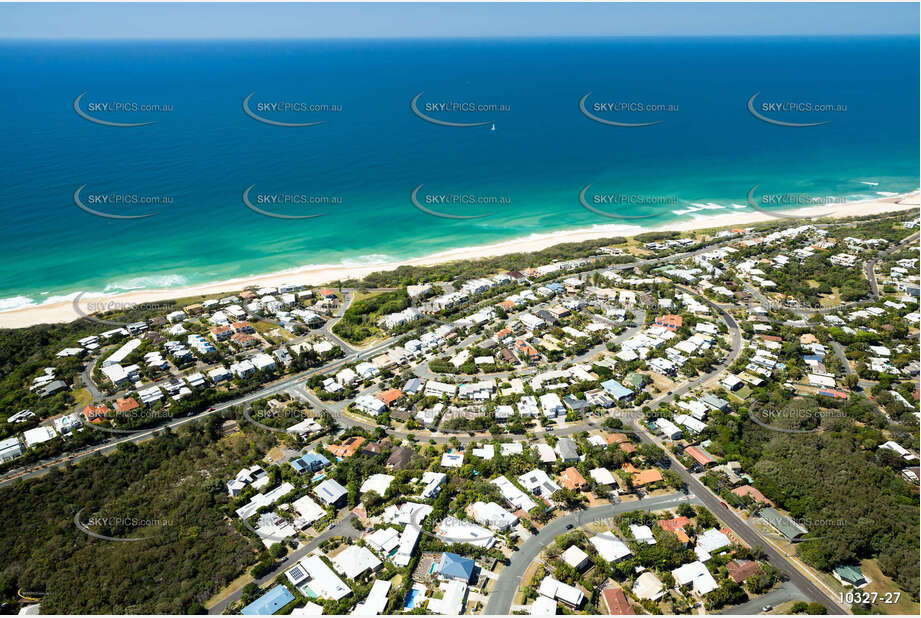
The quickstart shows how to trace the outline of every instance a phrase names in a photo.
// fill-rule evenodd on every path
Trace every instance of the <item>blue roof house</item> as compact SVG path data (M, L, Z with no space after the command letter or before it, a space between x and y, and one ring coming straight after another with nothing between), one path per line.
M444 552L438 568L439 575L444 579L454 580L464 582L469 582L474 570L474 561L451 552Z
M628 400L634 397L634 392L617 381L612 379L601 383L602 388L610 395L617 400L620 401Z
M247 615L272 615L281 609L286 605L295 599L294 595L288 590L286 586L279 584L242 609L240 614Z
M307 472L315 472L329 465L329 460L322 455L314 452L308 452L300 457L292 460L289 463L299 475Z

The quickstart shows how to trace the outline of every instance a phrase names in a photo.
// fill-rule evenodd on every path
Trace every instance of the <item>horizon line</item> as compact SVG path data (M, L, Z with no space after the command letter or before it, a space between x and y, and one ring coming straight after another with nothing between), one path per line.
M140 41L234 41L238 42L259 41L407 41L425 40L429 41L474 40L533 40L556 39L562 40L583 39L605 39L610 40L625 39L727 39L748 38L825 39L845 37L854 38L872 38L919 37L920 32L858 33L791 34L779 33L707 34L626 34L609 35L597 34L573 35L567 34L505 35L399 36L286 37L255 36L251 37L225 36L138 36L128 37L54 36L0 37L0 42L54 41L61 42L88 41L131 42Z

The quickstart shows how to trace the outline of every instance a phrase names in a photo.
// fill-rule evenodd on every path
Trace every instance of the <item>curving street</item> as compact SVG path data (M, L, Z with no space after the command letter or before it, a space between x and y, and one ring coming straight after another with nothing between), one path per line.
M260 578L251 580L261 587L277 578L303 558L316 549L326 540L338 536L343 536L355 539L360 537L360 532L354 528L353 522L356 517L353 513L348 513L345 517L339 520L316 537L305 544L290 552L280 564L268 574ZM208 615L220 615L232 604L239 600L242 596L243 585L236 590L222 599L208 610Z
M701 504L695 497L678 492L666 495L644 498L639 500L589 508L564 515L548 523L535 535L526 540L511 557L511 563L502 570L493 586L483 613L485 615L494 615L509 614L523 576L528 567L556 537L566 532L569 526L575 528L619 514L637 510L655 511L676 507L683 503Z
M16 472L0 481L0 487L16 481L45 473L48 469L77 461L93 455L109 452L123 442L136 442L148 439L165 427L174 428L226 409L280 392L286 392L309 402L317 408L328 410L340 424L346 427L359 426L368 429L377 428L376 423L343 413L348 402L323 403L302 385L306 378L319 372L325 373L359 359L376 355L395 345L398 337L394 337L360 351L346 344L349 355L329 364L277 381L242 398L221 404L191 417L174 420L158 428L147 430L42 464L30 470ZM736 535L750 545L762 548L772 564L783 572L809 600L820 603L836 614L846 612L838 606L788 559L763 540L759 532L722 504L721 500L679 464L669 453L674 463L672 467L682 478L694 495L693 499L706 506L725 522ZM728 327L731 339L730 353L713 369L644 404L652 408L661 402L678 397L692 390L705 387L718 378L741 354L743 340L739 325L723 306L680 284L674 284L675 288L702 298L719 316ZM513 564L518 564L518 558L525 549L536 556L540 553L540 542L558 534L564 529L569 517L604 517L636 508L668 508L669 500L688 500L687 496L677 494L665 499L661 497L610 506L599 507L568 515L553 522L525 543ZM455 438L463 443L494 438L490 433L451 433L389 430L390 435L402 438L412 434L418 439L446 443ZM563 436L595 429L595 419L584 419L577 422L555 426L532 432L537 437L548 435ZM657 264L685 258L705 252L727 243L718 243L690 252L610 266L618 271L648 264ZM514 591L505 592L506 586L497 585L487 607L487 613L507 613ZM641 441L662 446L641 423L636 423L635 433ZM622 341L642 328L644 315L636 324L614 340ZM428 366L421 365L417 368L424 376ZM621 411L639 413L639 407ZM507 597L508 605L496 611ZM556 521L561 521L560 530L555 532ZM586 277L600 269L585 271ZM508 568L503 573L510 572L513 578L515 571ZM665 506L654 506L664 499Z

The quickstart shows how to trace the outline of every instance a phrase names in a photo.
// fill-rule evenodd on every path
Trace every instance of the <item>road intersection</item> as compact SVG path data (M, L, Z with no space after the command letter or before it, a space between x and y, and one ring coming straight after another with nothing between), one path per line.
M96 454L104 454L117 448L119 444L150 439L165 428L173 429L227 409L281 392L293 394L302 400L306 399L317 408L330 411L340 425L375 429L376 424L345 413L346 402L327 404L318 399L303 386L308 377L318 373L326 373L350 363L382 353L397 343L398 337L393 337L364 349L356 348L334 337L347 352L346 356L330 363L274 382L243 397L217 405L196 415L170 421L162 426L112 440L106 443L41 464L29 470L19 471L0 480L0 487L41 474L54 467L76 462ZM683 479L695 502L703 504L720 517L739 538L750 545L762 548L773 565L781 570L808 599L822 604L835 614L845 612L809 578L762 538L760 533L724 505L721 500L679 464L671 466ZM724 306L702 297L727 325L731 338L731 349L726 358L710 371L645 404L651 408L698 388L704 388L721 375L740 355L742 348L742 334L737 322ZM463 443L493 438L491 434L480 434L469 432L450 433L419 431L412 432L392 430L387 433L395 437L406 438L412 433L416 438L443 443L456 439ZM730 241L710 245L690 252L607 266L603 269L623 270L669 262L708 252ZM593 420L587 419L534 432L535 437L569 435L596 428ZM511 596L506 600L505 586L497 586L487 606L487 613L506 613L511 605ZM556 519L525 544L529 552L543 539L554 532L557 521L563 521L576 513ZM597 513L599 519L618 512L619 504L580 511L580 517ZM636 423L636 433L643 442L658 444L641 423ZM658 497L622 504L630 506L627 510L659 504ZM617 339L626 338L642 327L645 315L643 311L638 323ZM675 283L675 288L699 296L697 291ZM332 338L331 323L327 323L323 330ZM92 370L89 366L84 373L84 379L89 379ZM519 553L512 563L517 563L527 554ZM601 268L583 273L586 278ZM349 304L354 297L351 293L346 299ZM676 494L669 499L681 500ZM501 612L488 611L501 607Z

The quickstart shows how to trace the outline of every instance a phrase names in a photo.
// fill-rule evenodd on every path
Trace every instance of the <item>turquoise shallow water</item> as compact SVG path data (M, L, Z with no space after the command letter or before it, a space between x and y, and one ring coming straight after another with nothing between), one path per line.
M75 294L194 284L317 264L379 262L592 225L650 226L677 219L744 210L746 192L757 183L760 192L863 198L918 188L918 97L907 85L917 79L917 40L890 38L642 39L172 43L0 43L0 103L5 133L0 150L0 206L5 224L3 262L0 271L0 310ZM831 121L820 127L786 128L756 120L745 105L756 91L759 103L802 102L847 106L843 111L764 113L791 122ZM628 204L597 207L611 215L656 215L640 220L609 219L581 207L578 193L590 183L590 193L634 196ZM89 200L108 194L169 197L170 203L114 206ZM250 109L275 122L324 121L314 127L282 127L259 122L243 113L242 100L252 92ZM591 91L586 107L602 118L634 123L665 120L649 127L614 127L586 118L578 101ZM106 214L153 214L146 219L116 220L94 216L74 204L74 192L82 185L81 203ZM422 91L417 108L436 120L489 123L478 127L455 127L426 122L412 113L409 102ZM421 184L420 204L441 214L490 214L478 219L446 219L426 214L413 205L409 195ZM249 186L252 205L274 214L325 214L317 218L296 220L265 217L246 207L241 194ZM85 92L77 107L91 116L113 122L157 121L141 127L101 126L78 116L73 99ZM438 205L440 195L503 199L510 203ZM170 111L106 111L104 103L170 105ZM325 205L270 204L270 196L334 198ZM661 104L660 111L608 111L602 103ZM324 112L272 111L267 103L326 105ZM495 106L487 111L443 111L438 103ZM661 206L640 205L641 197L665 200Z

